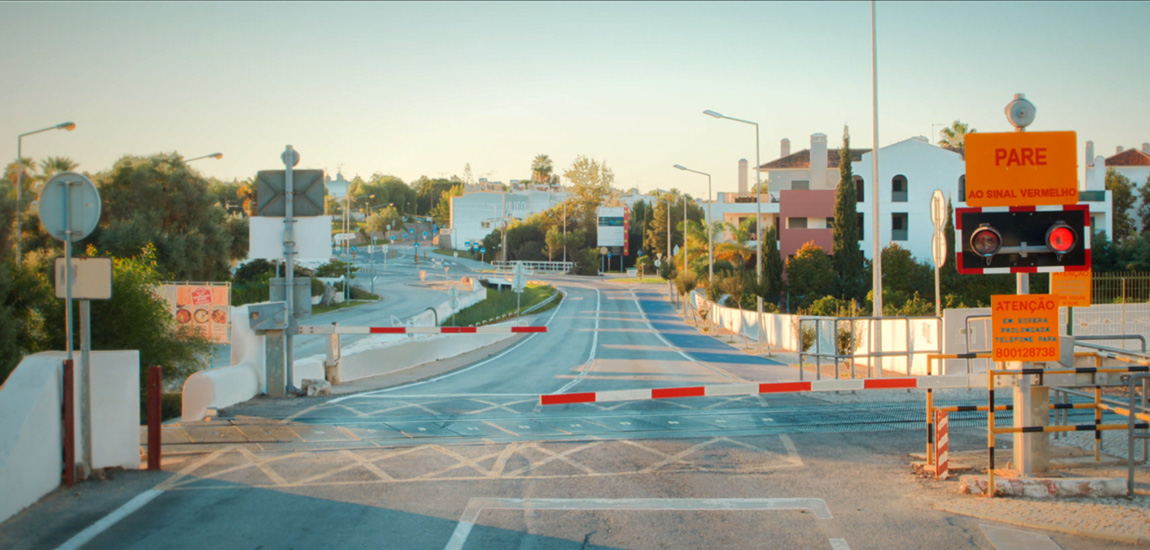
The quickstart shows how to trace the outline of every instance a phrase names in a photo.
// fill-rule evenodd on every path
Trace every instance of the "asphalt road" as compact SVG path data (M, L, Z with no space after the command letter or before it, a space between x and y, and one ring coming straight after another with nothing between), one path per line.
M215 423L221 440L208 444L165 444L164 473L116 472L111 481L94 481L52 495L0 527L0 548L469 548L1020 548L987 538L981 521L932 509L943 493L953 494L958 483L925 482L911 474L906 453L922 450L921 409L902 403L833 404L797 394L539 406L539 394L797 379L797 371L736 350L684 323L654 287L629 288L594 278L555 278L567 295L562 305L533 319L548 326L548 333L525 336L501 352L426 381L327 400L298 399L262 417L239 413ZM1121 548L1105 541L1048 533L1062 548ZM978 429L954 429L951 447L978 448L986 443Z

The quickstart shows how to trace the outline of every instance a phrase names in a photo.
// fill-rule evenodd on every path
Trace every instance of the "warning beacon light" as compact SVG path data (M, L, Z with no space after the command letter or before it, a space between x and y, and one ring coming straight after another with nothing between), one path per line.
M988 224L981 224L978 228L974 230L970 240L971 248L977 255L987 259L988 266L991 259L998 252L1001 247L1001 234Z
M960 246L956 253L956 268L961 274L1030 273L1072 271L1088 269L1091 261L1090 244L1091 231L1088 206L1079 204L1058 206L988 207L956 208L955 213L956 227L961 233Z
M1074 248L1077 242L1077 236L1073 228L1064 222L1059 221L1048 229L1046 235L1046 244L1048 248L1058 256L1059 260Z

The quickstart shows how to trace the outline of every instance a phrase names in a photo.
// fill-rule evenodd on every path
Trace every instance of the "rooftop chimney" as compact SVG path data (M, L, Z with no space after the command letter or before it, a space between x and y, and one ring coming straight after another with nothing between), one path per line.
M786 138L782 138L780 146L780 158L789 156L791 154L790 141Z
M1094 153L1094 143L1091 139L1085 142L1085 160L1088 166L1093 165Z
M1120 145L1116 147L1116 154L1119 153L1120 153L1123 151L1123 147Z
M828 158L827 149L827 136L821 133L811 134L810 158L809 179L809 189L827 189Z
M748 161L745 159L740 159L738 163L738 192L741 196L748 192Z
M1149 154L1150 154L1150 143L1144 142L1142 145L1142 152Z

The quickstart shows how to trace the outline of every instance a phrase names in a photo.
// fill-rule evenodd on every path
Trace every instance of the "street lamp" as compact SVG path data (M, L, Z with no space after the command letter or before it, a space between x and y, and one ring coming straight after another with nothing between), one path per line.
M18 135L18 153L16 161L17 174L16 199L16 265L19 266L21 262L21 252L20 247L21 237L20 216L21 196L24 167L22 164L22 138L26 136L57 129L61 129L71 131L75 129L76 125L74 122L64 122L54 126Z
M756 226L756 241L757 249L756 274L759 284L762 285L762 266L763 262L762 249L762 241L761 180L759 149L759 124L754 122L726 116L712 110L704 110L703 114L716 118L725 119L752 125L755 127L756 151L756 189L755 187L757 213ZM757 295L758 330L759 352L762 353L763 337L763 297Z
M708 236L708 287L713 286L713 232L711 226L711 174L687 168L681 165L675 164L674 168L685 171L707 176L708 182L708 202L706 228Z
M184 160L185 164L189 163L193 161L209 158L219 159L223 157L223 153L219 152L211 154L206 155Z

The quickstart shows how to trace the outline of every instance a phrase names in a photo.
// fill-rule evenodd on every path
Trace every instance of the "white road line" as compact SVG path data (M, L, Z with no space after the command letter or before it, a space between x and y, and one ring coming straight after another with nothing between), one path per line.
M553 393L558 394L564 393L577 384L584 380L591 367L597 352L601 312L601 293L599 289L592 287L596 294L595 324L592 343L588 359L585 362L579 374L576 378Z
M122 506L76 535L57 548L57 550L75 550L86 544L124 518L133 513L163 493L162 490L150 489L138 495Z
M462 550L481 512L486 509L513 510L541 510L564 511L607 510L690 511L754 511L809 510L819 519L833 519L824 499L814 498L719 499L523 499L474 497L469 500L457 526L444 550ZM844 539L831 539L832 548L839 550L834 541Z
M739 381L745 381L745 379L692 357L680 348L674 345L668 340L658 331L654 327L645 311L640 304L634 287L630 291L636 306L649 330L667 346L678 353L687 360L712 371L719 375Z
M837 538L833 538L829 540L832 550L850 550L850 546L845 539Z

